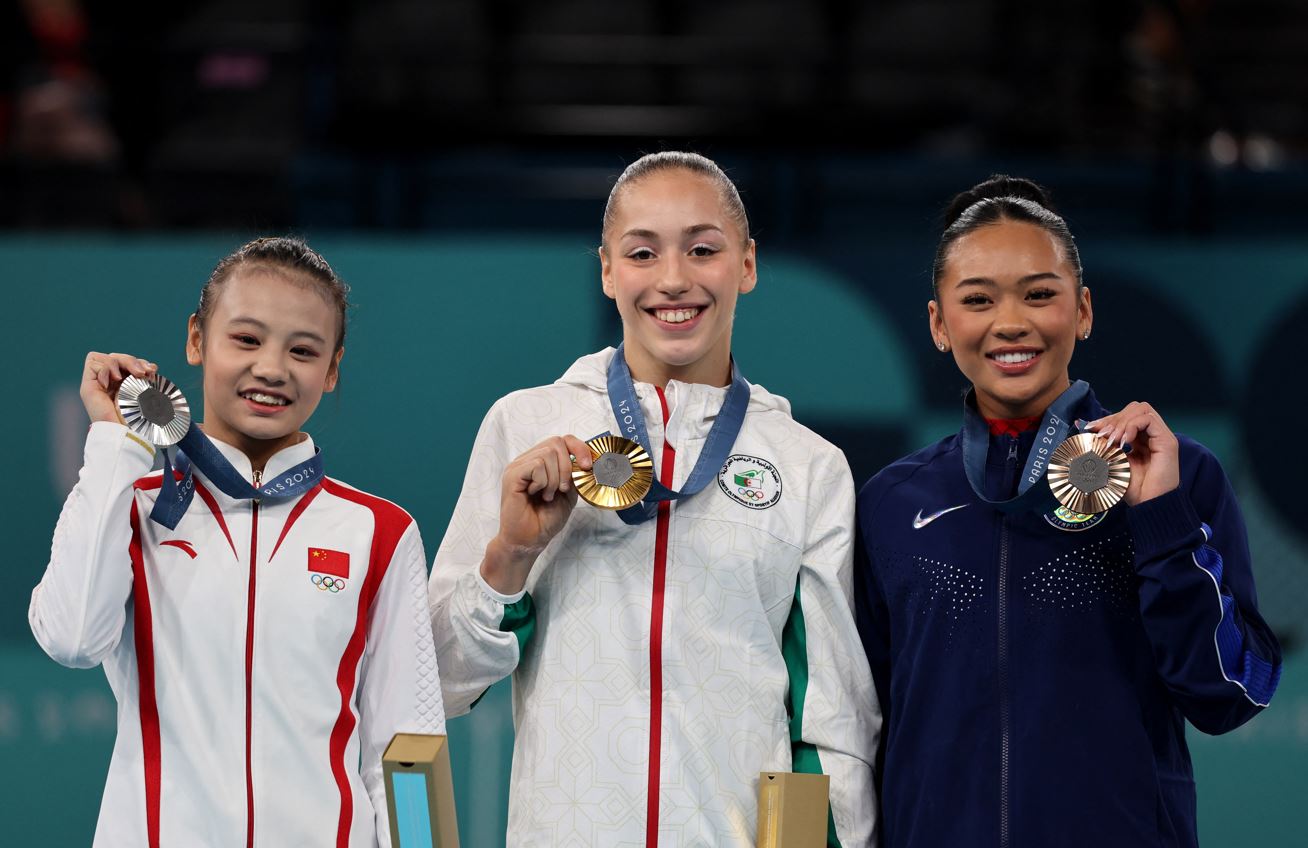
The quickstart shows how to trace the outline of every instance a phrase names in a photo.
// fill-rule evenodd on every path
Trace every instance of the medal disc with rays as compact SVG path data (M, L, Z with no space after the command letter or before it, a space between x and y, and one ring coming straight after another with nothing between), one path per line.
M586 472L573 464L572 479L579 496L590 504L603 509L619 510L634 506L649 492L653 479L653 465L651 457L639 443L622 437L605 434L586 441L592 453L592 469Z
M146 379L129 376L119 385L116 401L120 414L131 431L153 444L164 447L176 444L185 436L191 425L191 417L188 403L176 385L162 375L156 374Z
M1065 507L1075 513L1090 514L1105 512L1120 501L1128 488L1131 475L1129 461L1122 449L1111 445L1107 439L1097 434L1086 432L1069 437L1054 452L1049 464L1047 479L1054 496Z

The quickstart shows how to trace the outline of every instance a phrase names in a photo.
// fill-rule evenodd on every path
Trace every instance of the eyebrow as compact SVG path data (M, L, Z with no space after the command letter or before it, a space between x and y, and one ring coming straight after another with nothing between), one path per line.
M1032 283L1045 280L1062 280L1061 276L1052 272L1041 272L1022 277L1016 282L1020 287ZM997 287L997 283L993 279L981 277L970 277L957 282L955 289L969 286L988 287Z
M246 316L239 316L229 320L229 325L242 324L249 325L262 330L268 330L268 325L261 321L255 318ZM326 344L326 340L318 334L311 331L303 330L291 332L291 338L305 338L322 344Z
M717 225L709 223L701 223L686 227L682 232L683 235L696 235L703 232L712 231L721 233L722 229ZM626 231L622 234L622 238L634 237L655 240L659 237L657 233L650 230L637 228Z

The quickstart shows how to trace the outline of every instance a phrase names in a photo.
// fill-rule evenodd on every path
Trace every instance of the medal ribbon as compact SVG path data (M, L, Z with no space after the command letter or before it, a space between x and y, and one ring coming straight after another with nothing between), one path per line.
M655 516L658 502L692 496L702 490L722 468L742 426L751 390L733 360L731 381L718 414L709 432L697 463L679 491L669 489L660 483L655 466L652 487L639 504L618 512L619 517L628 525L637 525ZM608 398L622 435L637 442L654 457L643 414L624 353L624 346L620 344L609 365L607 377Z
M282 499L296 497L321 483L323 467L320 448L309 459L277 475L276 479L265 482L258 488L248 483L196 424L192 423L186 434L178 443L177 469L184 475L180 482L175 480L167 449L163 449L163 474L161 488L149 518L171 530L175 528L187 510L193 497L195 484L192 466L199 469L217 488L230 497L243 500Z
M1078 380L1060 395L1041 416L1042 421L1026 459L1017 496L1006 500L994 500L985 496L985 466L989 445L989 426L975 407L973 389L965 401L965 422L961 435L964 464L968 481L978 499L1008 514L1032 511L1043 513L1059 504L1048 487L1035 485L1043 480L1053 453L1069 434L1073 426L1072 413L1090 391L1088 383Z

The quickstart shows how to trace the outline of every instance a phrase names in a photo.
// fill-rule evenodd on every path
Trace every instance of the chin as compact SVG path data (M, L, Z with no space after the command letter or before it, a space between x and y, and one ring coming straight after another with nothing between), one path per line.
M288 422L275 426L260 426L256 424L248 424L240 428L240 432L248 438L261 441L275 441L296 433L300 430L300 422L288 427Z
M685 342L663 343L656 342L649 345L648 349L655 358L667 365L675 367L683 367L692 365L704 357L708 351L699 349L700 345Z

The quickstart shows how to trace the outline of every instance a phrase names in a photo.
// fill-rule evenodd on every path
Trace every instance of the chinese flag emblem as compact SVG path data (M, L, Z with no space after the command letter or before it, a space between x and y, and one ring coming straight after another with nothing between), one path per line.
M327 549L315 548L308 548L308 570L314 572L345 578L349 578L349 553Z

